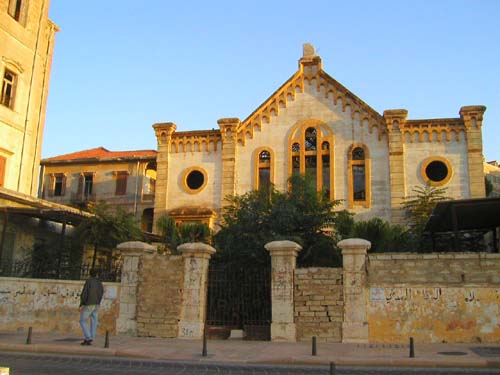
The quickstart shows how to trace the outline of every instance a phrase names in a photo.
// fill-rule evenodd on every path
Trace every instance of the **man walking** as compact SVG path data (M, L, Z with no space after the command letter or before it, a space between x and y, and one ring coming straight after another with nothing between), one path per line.
M80 345L91 345L96 333L98 322L98 310L103 296L104 290L102 283L96 277L97 273L95 269L90 269L90 278L85 283L80 296L80 324L82 328L84 336L84 340ZM90 331L87 322L90 316Z

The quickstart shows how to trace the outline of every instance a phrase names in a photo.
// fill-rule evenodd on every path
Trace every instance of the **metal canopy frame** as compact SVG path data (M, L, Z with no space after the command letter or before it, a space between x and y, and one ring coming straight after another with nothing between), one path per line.
M435 233L440 233L451 232L455 233L467 231L480 230L487 232L492 231L494 248L495 252L498 252L497 230L500 226L500 198L479 198L475 199L468 199L447 201L439 202L434 209L423 231L430 233L432 237ZM457 239L456 235L453 238L456 246Z

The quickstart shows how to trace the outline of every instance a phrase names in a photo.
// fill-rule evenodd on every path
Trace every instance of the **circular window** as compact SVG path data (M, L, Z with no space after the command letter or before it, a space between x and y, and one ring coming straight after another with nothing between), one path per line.
M446 184L451 178L452 174L452 169L450 163L445 159L441 157L433 157L426 159L422 165L421 174L425 181L434 186L438 186Z
M203 169L196 167L189 169L185 171L183 180L184 184L184 187L188 193L192 193L193 194L198 192L202 190L206 186L207 180L207 174Z

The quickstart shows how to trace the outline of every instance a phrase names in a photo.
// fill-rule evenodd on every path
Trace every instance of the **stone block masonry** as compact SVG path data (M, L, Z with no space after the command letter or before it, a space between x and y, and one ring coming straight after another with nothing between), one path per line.
M173 338L177 337L178 329L178 322L182 299L182 284L184 277L184 259L180 256L172 256L156 254L146 254L141 257L139 264L139 271L137 301L137 336Z
M318 342L341 342L341 336L343 317L343 310L344 306L343 297L342 272L342 268L304 268L295 270L294 285L294 312L296 327L298 341L307 341L316 336Z
M500 254L456 252L458 253L430 253L426 254L404 253L394 253L374 254L368 255L367 279L369 285L399 285L404 286L410 284L449 286L462 286L468 284L493 285L500 286Z

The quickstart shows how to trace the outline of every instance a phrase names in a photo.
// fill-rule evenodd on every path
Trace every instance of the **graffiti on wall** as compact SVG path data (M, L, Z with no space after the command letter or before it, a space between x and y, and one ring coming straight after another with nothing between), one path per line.
M442 298L443 290L441 287L408 287L404 288L390 287L386 288L378 287L372 287L370 290L370 301L373 302L387 302L386 303L402 301L409 301L413 299L433 300L436 301ZM463 300L468 303L479 301L473 288L463 288Z

